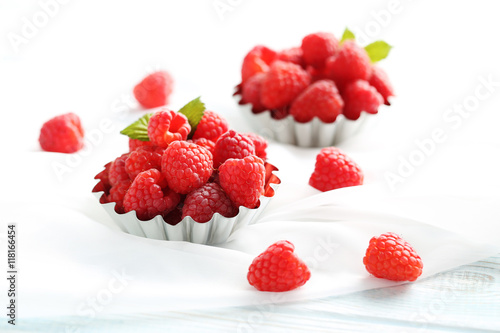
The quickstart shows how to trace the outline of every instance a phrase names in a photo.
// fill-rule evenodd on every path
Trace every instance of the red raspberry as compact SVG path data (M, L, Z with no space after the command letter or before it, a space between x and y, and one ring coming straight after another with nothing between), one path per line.
M187 140L187 142L192 142L196 144L209 150L212 155L214 154L215 144L216 143L212 141L205 138L197 138L199 139L191 140Z
M204 223L209 221L215 213L218 213L225 217L234 217L238 211L233 206L231 201L227 196L219 185L215 183L208 183L203 186L189 193L186 197L182 211L182 219L189 215L195 222Z
M161 172L155 169L150 169L139 174L134 180L124 197L123 202L125 212L136 211L137 217L141 220L149 220L158 215L167 213L175 208L180 201L180 195L176 193L168 188Z
M383 98L374 87L370 86L368 82L363 80L357 80L347 85L342 95L344 102L344 107L343 114L348 119L354 120L358 119L363 111L373 114L377 114L379 106L383 103Z
M148 124L148 135L153 145L166 148L171 142L179 140L186 140L191 130L188 120L183 114L169 110L165 108L152 115Z
M253 48L245 57L243 61L242 68L242 82L244 82L257 73L265 72L269 70L269 65L275 60L276 52L262 45L258 45Z
M248 103L252 104L252 111L255 113L259 113L265 110L265 106L261 103L260 96L261 87L263 78L265 77L265 73L257 73L246 81L242 86L241 95L242 95L241 104L245 104Z
M368 83L375 88L382 96L386 105L390 105L389 97L394 96L394 92L393 88L385 71L379 67L375 66L372 69L372 73Z
M242 159L235 159L231 158L225 161L219 168L219 181L222 188L236 206L243 206L252 209L258 206L260 196L264 193L264 189L266 173L264 162L258 157L253 154Z
M265 251L255 258L250 266L247 276L248 282L253 286L260 291L281 292L295 289L305 284L309 279L311 274L307 266L294 252L294 245L288 241L283 240L275 243L268 247Z
M422 274L423 264L420 257L409 243L396 234L389 232L383 234L378 237L374 237L370 240L363 262L368 272L378 278L382 278L395 281L414 281Z
M69 113L60 115L53 118L44 123L40 131L39 142L43 150L51 152L70 153L76 152L82 148L84 143L83 141L84 133L79 117L73 113Z
M298 47L294 47L294 48L287 49L282 51L277 54L276 59L277 60L294 63L301 66L301 67L305 67L305 62L303 58L303 53L302 48Z
M213 171L213 160L212 155L207 149L196 144L183 141L173 141L165 151L162 158L162 171L166 178L169 187L177 193L186 194L204 185L210 177Z
M356 79L368 80L371 74L371 65L370 60L365 50L352 41L348 40L343 43L341 48L337 55L338 56L328 58L326 65L326 71L330 79L334 80L337 85L343 85L351 81L358 80Z
M335 84L329 80L321 80L312 84L295 99L290 109L290 114L294 117L297 122L305 123L311 121L314 117L318 117L322 122L331 123L335 121L338 115L342 113L344 103L339 93Z
M169 73L165 71L158 71L147 76L138 84L135 87L133 91L135 97L140 104L145 108L152 108L166 105L173 88L173 80Z
M141 172L154 168L160 170L161 170L161 160L163 153L165 149L160 147L147 146L143 146L138 148L130 153L128 157L125 162L125 169L129 176L132 180Z
M314 67L319 68L323 67L325 63L328 58L337 54L339 47L339 43L333 34L324 32L310 34L303 38L301 47L303 51L303 57L306 64Z
M126 170L125 163L130 153L126 153L117 158L111 163L109 171L109 181L112 186L116 185L121 182L124 181L130 180L129 176Z
M107 197L108 202L114 202L116 203L115 207L115 211L120 214L124 213L123 200L125 195L131 184L131 180L127 180L119 183L112 187L111 188Z
M309 184L313 187L323 192L344 187L362 185L364 176L358 165L349 157L343 153L340 149L333 147L328 147L322 149L316 158L316 162L315 169L309 180Z
M193 140L204 138L216 142L219 137L223 134L228 131L229 127L227 120L218 114L212 111L206 110L193 135Z
M243 135L251 139L255 147L255 155L259 157L263 160L265 161L267 159L267 155L266 150L268 146L268 142L263 137L258 135L254 133L247 133Z
M147 146L153 146L152 142L150 141L143 141L136 139L129 138L129 151L131 152L138 148L138 147Z
M255 147L251 139L243 135L238 133L233 130L229 130L229 131L223 134L217 141L215 145L214 152L214 167L217 168L225 161L230 158L235 158L240 159L250 155L255 155Z
M264 106L269 109L275 109L284 107L293 101L311 82L311 77L306 71L296 64L280 61L276 61L271 65L270 69L262 80L261 89L261 101Z

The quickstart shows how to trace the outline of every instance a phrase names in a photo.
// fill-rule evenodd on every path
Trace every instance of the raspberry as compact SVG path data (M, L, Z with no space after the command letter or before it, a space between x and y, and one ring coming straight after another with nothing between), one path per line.
M158 71L147 76L138 84L135 87L133 91L135 97L140 104L145 108L152 108L166 105L173 88L173 78L165 71Z
M265 110L265 106L261 103L260 96L261 87L263 78L265 77L265 73L257 73L246 81L242 86L241 94L242 94L241 104L245 104L248 103L252 104L252 111L255 113L259 113Z
M262 104L269 109L275 109L283 107L292 102L311 82L311 77L306 71L296 64L280 61L275 61L267 72L262 80L261 87L261 94L260 96Z
M205 148L210 151L211 154L213 155L215 147L215 142L212 141L205 138L197 138L199 139L191 140L187 140L187 142L192 142L200 146Z
M176 192L182 194L186 194L204 185L210 177L213 171L213 160L212 155L207 149L196 144L183 141L175 141L169 145L162 157L162 171L166 178L169 187Z
M154 145L166 148L171 142L179 140L186 140L191 130L188 120L183 114L169 110L165 108L152 115L148 124L148 135L151 141Z
M373 114L377 114L379 106L383 103L383 98L374 87L370 86L368 82L363 80L357 80L347 85L342 95L345 104L343 114L348 119L354 120L358 119L363 111Z
M307 266L294 252L294 245L290 242L285 240L281 240L268 247L265 251L255 258L250 266L247 276L248 282L253 286L260 291L281 292L295 289L305 284L309 279L311 274Z
M219 185L215 183L208 183L203 186L189 193L186 197L182 211L182 219L189 215L195 222L204 223L209 221L216 212L226 217L234 217L238 211L233 206L231 201L227 196Z
M147 146L153 146L152 142L150 141L143 141L136 139L129 138L129 151L131 152L138 148L138 147Z
M374 237L370 240L363 262L368 272L378 278L382 278L395 281L414 281L422 274L423 264L421 259L412 246L398 235L394 233L389 232L383 234L378 237Z
M394 96L394 92L393 88L385 71L379 67L375 66L372 69L372 73L368 83L375 88L380 95L384 98L384 102L386 105L390 105L388 98Z
M236 206L244 206L251 209L255 208L259 203L259 198L264 192L266 172L263 160L253 154L242 159L228 159L219 167L219 181L222 188Z
M116 203L115 207L115 211L120 214L124 213L123 200L125 195L131 184L131 183L130 179L125 181L119 182L119 183L112 187L111 188L107 197L109 203L110 202L114 202Z
M318 117L322 121L326 123L331 123L335 121L338 115L342 113L344 103L339 93L335 84L329 80L321 80L312 84L295 99L290 109L290 114L294 117L297 122L305 123L311 121L314 117Z
M217 141L215 145L214 152L214 167L217 168L225 161L230 158L235 158L240 159L250 155L255 155L255 147L251 139L243 135L238 133L233 130L229 130L229 131L223 134Z
M111 163L109 171L109 182L112 186L116 185L121 182L124 181L130 180L128 173L126 171L125 163L130 153L126 153L117 158Z
M141 172L154 168L160 170L161 166L161 159L165 148L149 146L144 146L138 148L130 153L128 157L125 162L125 169L129 176L132 180Z
M204 138L216 142L219 137L223 134L228 131L229 127L228 121L218 114L212 111L205 110L203 116L196 129L193 136L193 140Z
M245 133L247 134L243 134L250 139L253 143L255 147L255 155L259 157L263 160L265 161L267 159L267 155L266 150L268 146L268 142L263 137L258 135L254 133Z
M316 162L315 169L309 180L309 184L313 187L323 192L339 188L359 185L363 185L363 173L357 164L349 157L343 153L340 149L333 147L328 147L322 149L316 158Z
M303 57L306 64L318 68L320 68L324 66L326 59L337 54L339 47L339 43L333 34L324 32L310 34L303 38L301 48L303 52Z
M368 80L371 74L371 65L370 60L365 50L352 41L349 40L344 42L337 56L328 58L326 65L326 71L330 79L334 80L336 84L342 85L358 79Z
M161 172L155 169L150 169L139 174L134 180L124 197L123 202L125 212L136 211L137 217L141 220L149 220L158 215L167 213L175 208L180 201L180 195L166 187L165 180Z
M277 60L294 63L301 66L301 67L305 67L305 63L303 57L303 53L302 48L298 47L294 47L294 48L287 49L282 51L277 54L276 59Z
M242 82L244 82L257 73L265 72L268 71L270 65L275 58L276 52L262 45L258 45L253 48L245 57L243 61L242 68Z
M40 131L39 142L42 149L49 152L72 153L76 152L83 147L83 140L84 134L79 117L73 113L68 113L66 114L60 115L53 118L44 123Z

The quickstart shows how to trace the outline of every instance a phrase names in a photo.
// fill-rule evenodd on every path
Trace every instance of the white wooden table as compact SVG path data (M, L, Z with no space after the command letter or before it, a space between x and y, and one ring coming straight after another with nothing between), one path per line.
M77 319L69 317L30 320L19 315L19 326L14 329L7 327L0 327L3 332L162 332L325 332L500 332L500 254L492 257L420 280L414 283L393 287L365 291L341 296L287 304L273 304L232 308L155 314L139 313L133 316L110 316L98 318L83 323Z

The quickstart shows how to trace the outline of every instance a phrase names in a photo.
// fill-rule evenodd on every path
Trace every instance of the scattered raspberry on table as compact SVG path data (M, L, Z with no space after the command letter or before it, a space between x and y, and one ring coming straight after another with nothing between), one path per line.
M79 151L84 146L84 132L79 117L73 113L68 113L66 114L60 115L53 118L44 123L41 129L39 137L39 142L42 149L49 152L72 153Z
M295 247L290 241L283 240L275 243L268 247L265 251L255 258L249 268L247 279L250 284L260 291L281 292L292 290L304 285L309 279L311 274L307 266L294 252Z
M364 177L361 169L353 160L339 149L335 147L328 147L322 149L316 158L316 163L314 171L310 178L309 183L311 186L321 191L327 191L350 186L362 185Z
M395 281L414 281L422 274L423 264L420 257L411 245L395 233L388 232L381 235L370 240L363 262L368 272L378 278L382 278Z
M158 71L147 76L139 83L134 88L133 93L138 102L145 108L154 108L168 104L168 100L173 88L173 80L169 73L165 71Z

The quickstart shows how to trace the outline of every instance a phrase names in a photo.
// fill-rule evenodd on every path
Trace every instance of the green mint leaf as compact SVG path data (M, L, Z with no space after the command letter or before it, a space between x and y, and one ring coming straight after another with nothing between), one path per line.
M344 32L340 41L340 44L347 40L355 40L355 36L354 33L347 28L344 31Z
M197 126L201 120L204 114L205 106L203 102L201 102L200 97L198 97L191 101L181 108L178 112L186 116L188 120L191 127L191 132L189 136L191 138L195 131Z
M121 131L120 133L125 135L129 137L129 138L136 139L143 141L149 141L148 133L147 128L148 130L148 124L150 119L153 114L149 113L140 118L136 121Z
M365 49L372 63L375 63L387 57L392 47L390 45L383 41L376 41L366 46Z

